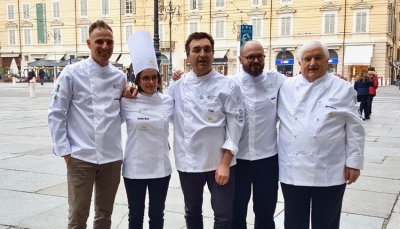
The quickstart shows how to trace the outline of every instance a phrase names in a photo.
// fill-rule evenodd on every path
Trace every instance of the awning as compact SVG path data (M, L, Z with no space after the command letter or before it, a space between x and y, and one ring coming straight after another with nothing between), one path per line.
M118 61L118 63L120 63L125 67L129 67L132 62L131 61L130 54L122 54Z
M40 59L44 59L46 55L45 53L32 53L30 54L32 57L32 59L37 59L35 60Z
M159 64L164 65L168 65L169 64L169 60L165 55L161 54L160 57L161 63Z
M67 54L48 54L45 59L48 60L57 60L57 61L62 59L66 57L64 56Z
M370 65L373 51L373 45L362 45L358 46L346 46L345 50L344 61L344 65Z
M224 58L228 50L229 49L224 49L226 50L215 50L214 53L214 59L219 59Z
M120 53L115 53L113 54L112 55L109 60L109 61L113 62L117 62L118 57L119 59Z
M20 54L1 54L1 57L6 58L12 58L19 57Z

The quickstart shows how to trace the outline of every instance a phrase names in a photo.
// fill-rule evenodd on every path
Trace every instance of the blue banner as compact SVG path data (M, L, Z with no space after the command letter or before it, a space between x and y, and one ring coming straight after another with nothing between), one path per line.
M329 58L328 64L338 64L338 58Z
M283 59L285 60L281 59L276 59L276 63L274 64L279 65L294 65L294 59Z
M252 27L253 29L252 25L241 25L240 28L240 46L241 46L247 41L252 40Z

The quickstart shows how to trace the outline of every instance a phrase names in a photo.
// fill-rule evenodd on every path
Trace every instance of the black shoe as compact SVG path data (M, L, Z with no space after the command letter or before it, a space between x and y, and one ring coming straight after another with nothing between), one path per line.
M371 118L369 117L365 117L365 119L369 120Z

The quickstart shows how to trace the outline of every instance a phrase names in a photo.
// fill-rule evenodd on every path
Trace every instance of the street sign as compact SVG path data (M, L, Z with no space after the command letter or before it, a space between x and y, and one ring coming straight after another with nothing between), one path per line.
M241 46L247 41L252 40L252 27L253 29L252 25L240 25L240 46Z

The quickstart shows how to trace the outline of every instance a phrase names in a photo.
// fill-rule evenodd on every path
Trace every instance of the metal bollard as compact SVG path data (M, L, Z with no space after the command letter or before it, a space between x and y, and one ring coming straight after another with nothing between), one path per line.
M30 96L31 98L35 98L36 96L36 80L32 79L31 81L30 79Z

